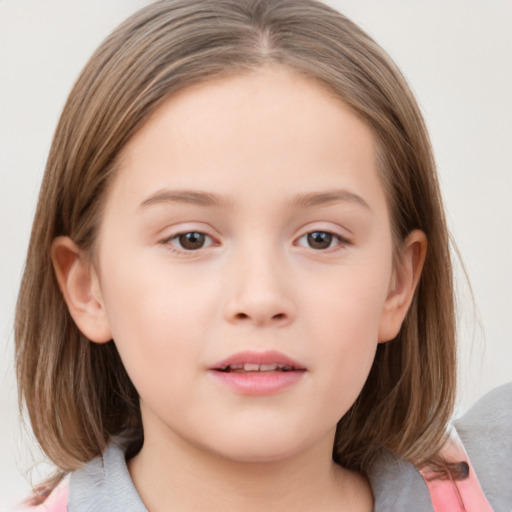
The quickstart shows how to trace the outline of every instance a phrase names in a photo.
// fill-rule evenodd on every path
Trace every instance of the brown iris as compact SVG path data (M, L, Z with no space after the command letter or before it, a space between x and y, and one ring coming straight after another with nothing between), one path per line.
M179 242L182 247L187 250L194 250L202 248L204 245L206 237L203 233L195 232L190 232L182 234L178 235Z
M307 241L309 246L314 249L326 249L330 247L333 237L331 233L320 231L316 231L311 233L308 233L307 237Z

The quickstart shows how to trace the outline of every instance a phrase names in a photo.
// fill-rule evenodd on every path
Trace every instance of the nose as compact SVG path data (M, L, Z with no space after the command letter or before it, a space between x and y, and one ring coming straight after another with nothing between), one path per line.
M295 305L288 286L283 261L268 252L264 253L252 251L250 255L246 253L239 256L239 261L230 265L230 270L227 277L229 283L227 286L228 296L224 306L225 319L231 323L237 323L260 326L270 326L283 327L293 322L295 315Z

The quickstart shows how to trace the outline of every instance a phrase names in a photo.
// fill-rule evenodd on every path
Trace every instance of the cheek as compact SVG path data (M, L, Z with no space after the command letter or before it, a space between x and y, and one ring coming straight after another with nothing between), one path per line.
M371 260L367 264L363 260L360 264L347 266L334 271L330 277L322 280L323 285L318 285L314 288L312 282L310 289L314 289L309 306L310 310L316 312L311 323L323 329L328 338L337 337L349 346L357 349L359 345L367 343L377 343L378 328L388 293L391 276L391 258L382 257L381 261Z
M211 324L210 319L215 312L211 308L216 302L209 298L215 292L204 287L199 294L197 283L192 283L183 272L172 272L162 265L124 261L118 264L105 265L104 272L105 279L102 284L103 296L114 341L129 375L138 389L151 377L151 381L156 384L159 378L165 378L168 386L171 378L179 379L180 374L187 367L187 363L197 362L197 355L200 351L202 342Z
M317 355L325 369L325 381L327 401L338 404L338 410L344 413L352 404L359 394L367 378L373 362L378 343L379 323L387 295L390 275L391 261L384 260L372 265L353 266L348 272L339 272L339 276L331 281L329 288L323 293L316 293L315 317L311 317L310 330L317 329Z

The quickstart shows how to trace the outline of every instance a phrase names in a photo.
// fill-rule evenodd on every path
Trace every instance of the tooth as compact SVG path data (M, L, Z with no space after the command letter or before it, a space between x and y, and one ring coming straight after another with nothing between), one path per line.
M231 370L236 370L245 368L243 364L234 364L236 365L231 365L229 366Z
M244 372L245 371L258 371L260 367L260 365L259 364L255 364L247 363L243 365Z
M260 371L274 371L274 370L278 369L278 365L274 363L272 364L261 364L260 367Z

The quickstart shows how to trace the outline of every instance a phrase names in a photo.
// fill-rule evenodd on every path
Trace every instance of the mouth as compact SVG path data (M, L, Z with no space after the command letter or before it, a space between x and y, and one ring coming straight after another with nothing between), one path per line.
M306 370L305 366L280 352L272 350L262 352L250 351L245 351L234 354L223 360L213 365L210 369L221 372L232 373L250 373L304 371Z
M305 366L283 354L276 351L268 351L266 352L243 352L233 355L209 368L209 372L218 382L239 394L246 395L269 395L282 391L299 382L307 370Z
M291 365L274 363L268 364L262 364L247 363L241 364L227 365L223 367L214 369L221 372L230 373L249 373L272 372L304 371L304 369L298 368Z

